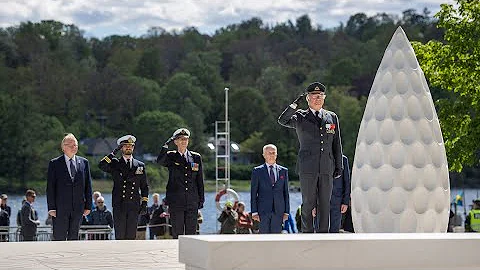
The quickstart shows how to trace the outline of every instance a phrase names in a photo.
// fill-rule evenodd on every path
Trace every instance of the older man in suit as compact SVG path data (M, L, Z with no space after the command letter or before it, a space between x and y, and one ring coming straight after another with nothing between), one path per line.
M86 216L90 213L92 206L91 200L92 194L91 177L89 163L87 159L76 155L78 150L78 142L74 135L70 133L63 138L61 145L64 154L51 160L48 167L47 194L48 214L53 217L53 236L55 241L78 240L78 236L82 215Z
M329 229L330 200L334 178L340 178L343 169L342 162L342 150L339 121L337 116L334 112L328 111L322 108L326 97L325 93L326 89L324 85L318 82L314 82L305 89L306 93L299 96L293 103L289 105L279 117L278 122L282 125L296 130L297 135L300 145L297 162L297 171L300 177L301 190L302 194L302 233L311 233L314 231L313 224L313 211L315 208L318 219L319 227L318 231L322 233L327 233ZM305 95L309 106L306 110L296 110L298 101Z
M276 163L277 153L277 147L272 144L268 144L263 147L263 156L265 159L265 164L255 167L252 172L251 181L251 206L252 218L260 222L260 233L281 233L283 223L288 217L290 211L289 202L288 177L288 169Z

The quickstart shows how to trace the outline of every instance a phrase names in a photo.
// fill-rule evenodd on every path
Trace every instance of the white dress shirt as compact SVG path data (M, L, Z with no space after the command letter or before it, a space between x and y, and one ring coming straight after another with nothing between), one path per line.
M70 176L72 176L72 173L70 167L70 159L65 153L64 155L68 171ZM75 154L72 158L73 164L75 168L76 172L78 170L76 160L76 156Z

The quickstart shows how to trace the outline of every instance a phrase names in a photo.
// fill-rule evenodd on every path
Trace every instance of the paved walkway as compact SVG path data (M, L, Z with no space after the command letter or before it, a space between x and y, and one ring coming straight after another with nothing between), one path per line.
M12 270L15 269L34 269L38 270L51 269L86 269L90 270L105 269L152 269L185 270L185 265L178 262L178 240L147 240L143 241L82 241L60 242L39 242L29 243L25 242L11 243L0 243L0 269Z

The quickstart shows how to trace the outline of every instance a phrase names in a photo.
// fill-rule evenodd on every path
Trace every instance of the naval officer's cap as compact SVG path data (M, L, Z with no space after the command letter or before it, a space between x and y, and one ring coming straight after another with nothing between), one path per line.
M178 129L174 132L172 137L175 139L177 139L181 137L189 138L190 136L190 131L188 129L184 128L179 128L181 129Z
M326 88L322 83L318 82L313 82L305 88L305 92L306 92L309 94L313 94L324 93L326 92Z
M117 141L117 145L121 145L126 144L135 145L136 139L133 135L127 135L120 137Z

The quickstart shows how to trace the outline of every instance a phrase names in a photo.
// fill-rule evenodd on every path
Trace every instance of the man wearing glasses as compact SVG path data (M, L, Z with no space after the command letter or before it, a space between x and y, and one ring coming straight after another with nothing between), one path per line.
M82 215L87 216L90 212L92 207L91 200L92 194L91 177L89 163L87 159L76 155L78 150L78 142L74 135L70 133L62 139L61 146L64 154L51 160L48 167L47 194L48 214L53 217L53 236L55 241L78 240L78 235L82 219Z
M322 84L318 82L314 82L307 87L304 93L297 98L293 103L289 105L279 117L278 122L283 126L295 129L300 145L297 161L297 173L299 174L302 194L302 206L301 210L302 222L302 233L314 233L313 220L313 215L316 214L318 225L317 231L321 233L327 233L329 229L330 198L334 179L340 177L343 169L342 160L342 149L338 116L333 112L323 109L326 87ZM305 95L309 108L305 110L301 109L297 110L297 103Z

